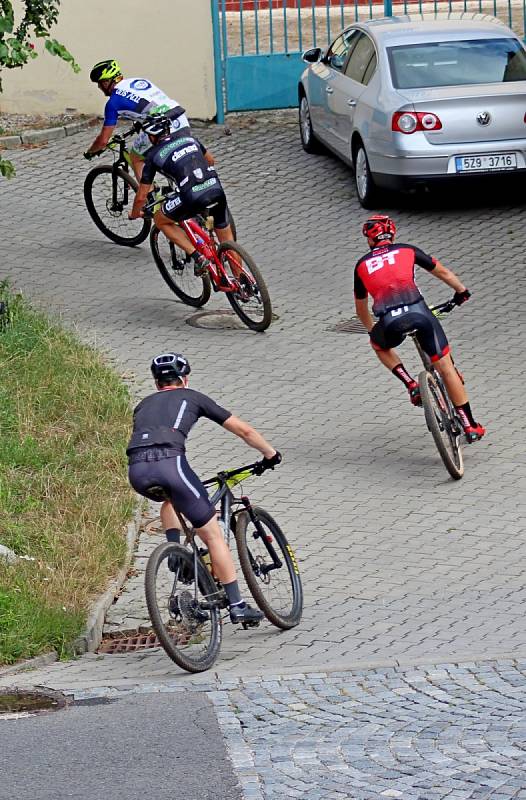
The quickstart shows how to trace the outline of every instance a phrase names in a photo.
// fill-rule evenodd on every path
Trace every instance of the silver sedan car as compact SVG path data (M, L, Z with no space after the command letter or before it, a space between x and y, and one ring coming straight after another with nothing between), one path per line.
M409 190L439 181L462 182L471 176L517 174L526 172L526 49L513 31L494 18L476 14L463 14L457 19L447 19L405 16L358 22L345 29L326 51L316 48L306 51L302 57L309 65L302 75L298 86L300 131L303 148L314 153L324 145L353 167L358 198L364 208L376 208L381 201L382 189Z

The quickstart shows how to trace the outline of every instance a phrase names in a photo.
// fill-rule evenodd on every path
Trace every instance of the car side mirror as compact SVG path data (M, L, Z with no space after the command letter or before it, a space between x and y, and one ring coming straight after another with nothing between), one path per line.
M302 60L307 63L315 63L319 62L322 56L323 51L318 47L309 49L302 54Z

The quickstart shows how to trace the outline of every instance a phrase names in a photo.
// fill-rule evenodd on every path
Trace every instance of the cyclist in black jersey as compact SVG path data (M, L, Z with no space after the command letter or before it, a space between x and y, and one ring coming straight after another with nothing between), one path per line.
M189 521L208 548L215 577L223 584L228 600L232 623L258 621L264 618L260 611L252 608L243 600L238 586L233 559L220 528L214 507L211 503L205 488L186 460L185 443L189 432L201 417L210 419L241 438L263 455L263 464L272 467L281 462L281 456L253 427L220 406L204 394L188 388L189 363L183 355L168 352L153 359L151 369L158 391L144 398L134 410L132 435L127 449L130 483L138 493L152 500L158 500L153 487L162 487L172 502L164 501L161 510L161 517L168 540L180 542L180 532L174 507Z
M141 126L148 136L153 145L147 153L140 183L129 218L134 219L144 215L143 208L157 171L174 181L179 191L177 195L166 199L154 216L155 225L163 232L165 236L194 259L194 273L199 276L206 273L209 262L203 255L198 253L184 232L176 223L180 220L187 219L205 211L208 206L213 205L214 226L219 241L231 241L233 236L229 221L226 197L213 163L213 159L203 145L190 134L181 136L170 133L170 120L165 117L155 115Z

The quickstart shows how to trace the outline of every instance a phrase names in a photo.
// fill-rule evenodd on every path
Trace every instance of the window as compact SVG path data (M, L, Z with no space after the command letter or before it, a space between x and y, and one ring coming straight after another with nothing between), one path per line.
M493 39L483 39L440 42L392 47L387 49L394 88L404 89L488 83L495 83L526 80L526 53L518 40L510 38Z
M360 31L354 30L349 30L340 35L333 43L326 54L325 61L334 69L341 71L349 53L353 48L360 37Z
M371 40L366 34L362 33L354 48L345 70L346 76L358 82L362 83L366 82L364 78L372 59L375 54L374 46ZM369 78L372 74L371 71Z

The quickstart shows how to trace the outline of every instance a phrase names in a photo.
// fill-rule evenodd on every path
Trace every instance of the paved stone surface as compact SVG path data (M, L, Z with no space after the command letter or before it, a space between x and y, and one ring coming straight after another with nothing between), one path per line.
M269 800L287 797L309 800L380 800L385 797L406 800L468 800L526 798L525 710L526 662L501 662L497 664L440 665L430 668L311 675L240 682L235 690L211 692L232 756L247 797Z
M364 251L360 230L364 215L354 196L349 170L330 156L309 157L299 148L296 127L281 115L230 120L231 137L212 127L201 134L216 155L243 244L253 253L266 278L278 318L265 335L191 328L184 321L194 312L173 299L157 274L147 247L124 250L101 238L83 205L82 184L88 166L81 160L82 137L75 137L39 150L14 154L19 176L0 198L4 269L18 287L77 327L83 337L105 350L139 396L150 390L148 363L154 353L172 347L185 352L193 365L193 384L257 425L285 455L281 469L244 487L255 501L274 512L297 552L305 588L305 613L300 627L283 634L267 624L252 632L227 630L215 672L193 678L182 674L160 650L122 656L88 656L66 664L57 663L17 678L18 685L41 684L80 692L102 687L147 692L160 685L183 690L217 681L221 691L240 678L280 675L309 674L309 679L297 678L297 704L306 703L313 670L451 663L496 657L502 661L487 668L500 677L492 690L470 695L471 700L488 697L489 727L479 736L485 741L504 724L503 770L512 769L521 730L511 702L523 690L502 674L522 674L522 667L510 668L501 659L526 657L524 618L525 580L523 389L525 373L520 334L526 280L523 263L523 203L505 193L500 203L494 190L465 198L398 201L389 209L398 222L400 239L415 241L460 273L474 298L446 321L457 359L466 376L476 414L489 427L486 440L466 450L466 475L460 483L448 480L419 411L411 408L399 383L374 361L365 336L335 333L330 327L352 316L352 265ZM423 733L415 732L419 748L412 767L400 724L404 722L405 685L387 685L382 671L369 673L368 684L384 698L375 713L368 691L348 706L352 737L330 743L337 764L354 779L364 782L370 796L446 797L417 787L411 769L425 751ZM192 436L188 454L201 475L247 462L247 448L214 426L202 424ZM439 688L429 702L429 717L423 716L426 701L411 694L414 711L440 739L439 719L456 735L455 718L438 716L457 707L459 727L483 719L479 699L476 713L468 702L457 703L455 681L443 675L449 698L441 705ZM410 783L385 787L379 774L366 775L375 746L384 749L391 735ZM450 798L520 796L520 773L511 771L517 792L475 782L471 795L451 784ZM314 714L316 739L325 744L335 700L321 691ZM242 759L254 744L263 761L249 767L263 776L268 751L251 719L246 737L238 740ZM139 574L112 611L115 625L124 625L142 588ZM269 739L286 748L295 735L308 738L306 728L287 731L288 717ZM449 296L438 282L423 274L419 280L430 303ZM304 788L304 798L339 797L337 774L330 789ZM263 783L246 779L245 795L261 797ZM417 370L416 354L406 344L405 362ZM149 548L143 537L136 564L144 563ZM338 684L322 679L340 698L347 679ZM311 775L308 758L296 758L296 767ZM209 308L226 308L225 298L214 295ZM248 695L241 693L239 709L248 714ZM432 753L424 758L436 781ZM393 762L386 755L381 768L390 769ZM503 720L502 695L510 715ZM271 784L266 796L280 796Z
M257 425L285 455L281 468L244 488L259 502L273 511L297 550L305 586L305 614L301 626L284 635L267 626L252 634L225 636L221 663L239 671L337 663L436 661L470 654L515 653L526 648L523 614L526 542L523 526L525 457L522 430L522 399L525 371L517 325L523 314L521 297L526 283L522 254L523 205L476 205L475 200L409 203L394 209L401 239L415 240L459 272L473 292L473 300L448 318L447 328L473 396L474 410L488 427L488 439L466 450L466 476L456 484L447 477L424 425L421 412L410 407L400 384L374 361L365 336L331 333L329 326L352 315L351 266L364 249L360 229L364 214L354 198L349 171L331 156L309 157L299 148L296 129L282 113L262 126L254 114L226 137L212 127L202 133L218 160L243 243L254 253L269 284L278 318L265 335L192 329L184 321L194 311L175 301L158 276L146 245L136 249L119 248L101 237L84 210L81 185L88 166L81 159L82 135L15 158L20 175L2 195L3 212L1 224L5 269L16 285L78 326L82 336L102 347L128 377L137 396L149 390L148 362L153 354L170 346L187 353L193 367L193 383ZM215 426L203 424L193 433L188 453L199 474L247 461L247 449ZM441 300L448 292L425 274L420 281L429 301ZM171 662L151 653L152 669L172 670ZM416 368L416 354L406 345L406 362ZM209 307L226 308L225 298L214 296ZM24 217L23 236L15 219Z

